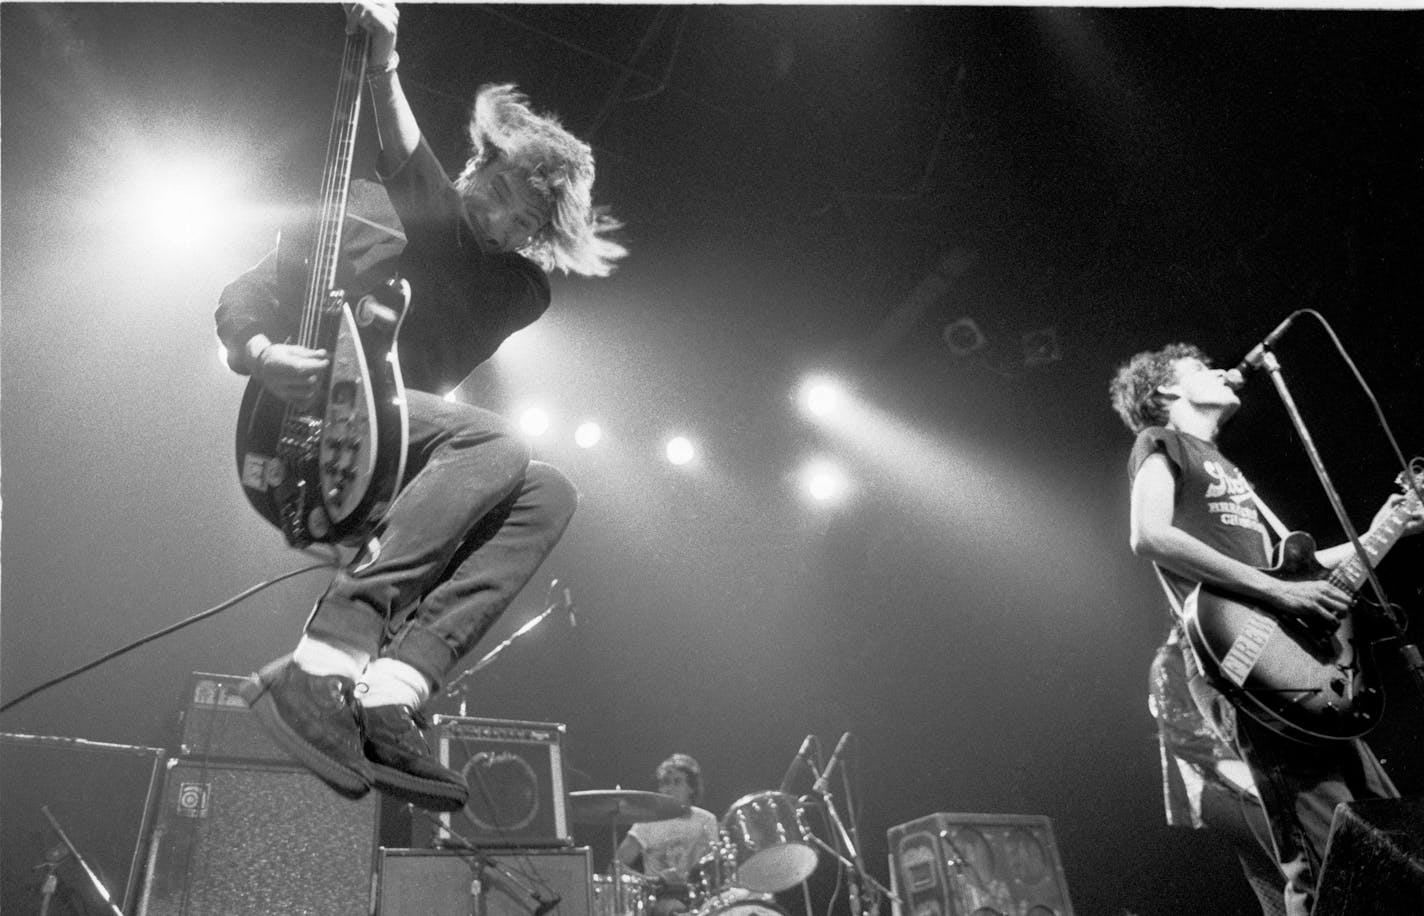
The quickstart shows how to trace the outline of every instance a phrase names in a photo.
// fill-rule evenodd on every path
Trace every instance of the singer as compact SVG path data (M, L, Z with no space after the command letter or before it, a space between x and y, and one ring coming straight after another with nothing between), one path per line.
M715 814L693 804L703 796L702 770L695 758L676 752L659 764L655 772L657 791L674 798L690 809L686 815L659 821L633 823L616 852L615 859L624 866L633 867L641 860L643 873L653 881L654 901L649 916L667 916L688 910L691 900L689 877L694 867L712 851L718 839L718 823Z
M557 469L531 460L527 445L499 416L442 398L515 331L538 319L550 304L549 270L604 276L626 251L605 236L618 225L590 203L595 167L590 147L563 129L555 118L535 113L513 86L486 86L476 94L468 129L470 156L453 182L428 145L401 87L396 49L399 12L389 0L346 4L346 32L366 31L371 41L365 83L375 115L380 183L354 181L342 231L338 283L360 292L398 273L410 283L413 298L400 333L399 357L407 389L409 444L401 491L369 542L339 571L313 611L293 652L267 665L247 683L242 693L274 740L340 794L359 798L373 787L419 807L460 810L469 794L462 777L437 763L423 737L420 709L518 594L561 537L576 505L576 490ZM322 398L331 354L289 343L301 312L305 247L284 245L223 290L215 320L231 367L286 403L305 405ZM333 5L333 39L341 40L338 8Z
M1183 603L1199 583L1208 583L1259 603L1262 608L1306 632L1327 634L1338 628L1351 596L1324 580L1288 581L1265 574L1272 535L1262 520L1273 520L1240 469L1216 449L1217 432L1241 405L1236 394L1197 346L1173 343L1155 351L1138 353L1119 369L1110 386L1111 405L1136 437L1128 467L1131 484L1130 543L1135 554L1153 563L1172 614L1172 628L1153 668L1152 710L1159 726L1169 823L1209 827L1233 844L1264 912L1305 916L1310 912L1335 805L1361 798L1397 797L1398 792L1372 752L1358 739L1306 744L1284 738L1232 704L1205 681L1183 630ZM1347 542L1315 553L1320 565L1331 568L1353 555ZM1223 778L1236 758L1246 763L1250 779L1233 781ZM1371 528L1381 525L1401 497L1393 497L1374 518ZM1404 531L1413 535L1424 528L1424 515L1413 514ZM1262 813L1269 826L1269 838L1248 828Z

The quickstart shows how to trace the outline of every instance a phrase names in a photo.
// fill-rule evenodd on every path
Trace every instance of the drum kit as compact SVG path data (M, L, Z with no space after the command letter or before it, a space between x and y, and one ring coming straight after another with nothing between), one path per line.
M816 840L805 824L798 799L783 791L766 791L747 794L734 803L720 821L719 838L688 874L689 909L693 916L786 916L771 896L806 881L816 869L819 859ZM689 809L667 795L653 792L615 789L572 792L570 796L572 819L577 823L608 826L616 849L618 828L636 823L663 820L687 814ZM649 916L658 883L615 862L610 872L593 877L594 916Z

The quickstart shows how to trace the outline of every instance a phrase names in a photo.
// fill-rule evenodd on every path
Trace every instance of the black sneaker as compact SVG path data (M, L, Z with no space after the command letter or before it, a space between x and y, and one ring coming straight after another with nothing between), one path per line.
M352 679L336 675L320 676L310 674L297 667L288 655L274 661L244 682L239 692L269 736L298 762L343 796L354 799L367 795L371 786L370 767L363 754L359 721L354 700L354 683Z
M428 725L422 716L403 704L373 707L359 706L365 753L375 787L382 792L424 809L439 811L455 811L463 809L468 800L468 788L461 775L439 764L420 730Z

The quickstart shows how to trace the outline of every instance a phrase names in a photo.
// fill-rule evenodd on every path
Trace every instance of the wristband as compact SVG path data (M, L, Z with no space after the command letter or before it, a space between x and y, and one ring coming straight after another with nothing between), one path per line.
M400 61L399 54L393 50L390 55L383 64L373 65L368 66L366 70L366 79L373 80L379 77L393 74L396 70Z

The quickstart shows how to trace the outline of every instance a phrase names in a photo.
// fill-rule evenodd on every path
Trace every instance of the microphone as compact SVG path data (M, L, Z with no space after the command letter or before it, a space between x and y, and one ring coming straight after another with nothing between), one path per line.
M824 794L830 776L850 736L851 732L846 732L841 737L834 749L824 769L813 785L812 791L817 794Z
M532 916L545 916L561 903L562 897L557 894L546 900L535 897L538 901L538 905L534 910Z
M808 734L802 743L798 751L788 767L780 785L780 792L788 792L798 764L805 761L815 738L815 735Z
M1263 341L1251 349L1236 367L1227 371L1225 380L1227 385L1235 391L1244 386L1246 377L1249 373L1258 370L1261 366L1267 351L1271 350L1292 324L1299 312L1293 312L1265 337Z

